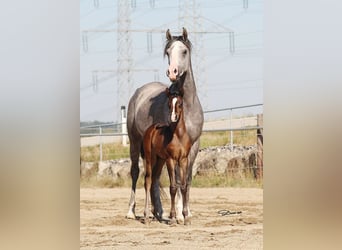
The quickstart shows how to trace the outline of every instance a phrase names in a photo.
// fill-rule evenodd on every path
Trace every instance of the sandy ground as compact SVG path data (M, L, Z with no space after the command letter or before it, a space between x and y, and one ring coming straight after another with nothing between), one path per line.
M102 189L80 189L80 249L263 249L263 190L247 188L192 188L190 195L190 204L192 215L191 226L178 225L173 226L153 220L149 225L142 224L139 219L135 220L126 219L130 189L126 188ZM144 204L144 189L137 189L137 198L136 215L139 217L143 216ZM164 216L168 217L170 206L170 199L163 200ZM242 212L239 214L232 214L223 216L218 213L219 210L228 210L232 212Z

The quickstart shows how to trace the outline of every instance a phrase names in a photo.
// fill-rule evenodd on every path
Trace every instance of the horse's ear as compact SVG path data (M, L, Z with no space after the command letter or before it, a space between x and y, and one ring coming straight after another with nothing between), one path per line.
M187 31L183 26L183 33L182 34L184 42L185 40L186 42L188 38L188 34Z
M166 34L166 38L167 40L171 40L172 37L169 29L167 29Z

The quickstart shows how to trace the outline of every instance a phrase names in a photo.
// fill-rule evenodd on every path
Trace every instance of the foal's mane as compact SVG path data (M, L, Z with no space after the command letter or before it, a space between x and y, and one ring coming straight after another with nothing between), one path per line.
M172 36L172 38L166 41L166 44L164 50L164 56L165 58L168 49L169 49L173 42L177 41L181 41L189 50L190 54L191 53L192 45L189 39L184 40L184 38L181 34L181 36Z
M184 90L179 81L176 81L172 83L166 91L167 93L168 91L171 96L181 96L183 99L184 94Z

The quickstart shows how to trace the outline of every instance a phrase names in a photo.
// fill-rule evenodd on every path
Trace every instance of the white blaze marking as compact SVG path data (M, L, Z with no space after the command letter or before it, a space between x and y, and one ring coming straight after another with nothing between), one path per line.
M171 56L170 60L171 58L171 63L178 66L179 62L179 55L181 54L180 51L182 51L187 48L186 47L182 42L178 41L174 42L172 47L171 48L171 55L169 56Z
M177 121L176 118L175 109L175 105L177 101L177 99L175 96L172 100L172 107L171 120L172 122L176 122Z
M176 79L176 75L182 75L182 72L178 72L180 71L180 59L181 51L182 51L187 48L186 47L182 42L178 41L174 42L170 49L170 54L169 75L170 73L169 77L173 79ZM174 73L174 70L177 69L177 74Z
M183 43L179 41L175 41L177 42L174 42L172 49L172 59L174 64L177 65L178 65L179 57L180 52L179 51L183 50L185 47Z

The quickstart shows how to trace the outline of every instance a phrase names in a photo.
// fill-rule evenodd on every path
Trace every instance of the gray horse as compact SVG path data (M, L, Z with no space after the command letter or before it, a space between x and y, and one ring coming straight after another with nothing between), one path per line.
M187 30L184 28L181 36L172 36L168 29L165 36L167 40L164 53L168 58L169 67L166 73L172 83L172 87L184 89L183 105L185 124L192 143L188 161L189 163L189 170L186 183L187 193L186 201L189 201L189 194L192 178L192 166L197 155L199 147L199 139L202 132L203 122L203 112L196 90L191 64L191 43L188 39ZM135 219L135 201L136 185L139 174L139 158L142 146L142 142L144 134L147 128L153 124L158 123L168 123L168 98L165 92L166 85L159 82L152 82L139 87L129 101L127 117L127 126L130 143L131 172L132 182L131 196L129 203L129 210L126 217ZM153 213L156 218L162 220L163 211L160 199L159 182L152 183L151 197L153 208ZM178 206L177 217L178 220L182 220L182 213L184 208ZM178 188L178 204L181 204L180 192ZM154 173L153 174L160 175L160 173ZM191 215L189 207L188 209L190 215Z

